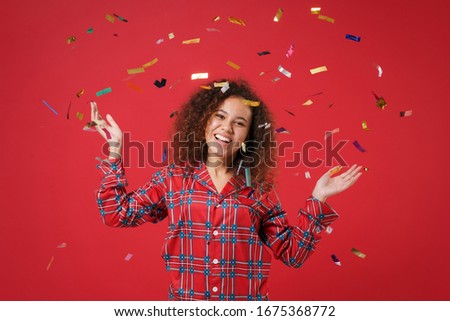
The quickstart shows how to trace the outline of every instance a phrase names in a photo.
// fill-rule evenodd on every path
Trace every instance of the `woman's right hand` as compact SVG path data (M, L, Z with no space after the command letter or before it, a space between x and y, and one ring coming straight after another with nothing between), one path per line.
M122 141L123 135L121 130L118 125L114 120L112 116L108 114L106 116L106 122L99 113L97 105L95 102L91 102L91 122L96 123L95 128L100 135L108 142L110 151L110 157L120 158L121 154Z

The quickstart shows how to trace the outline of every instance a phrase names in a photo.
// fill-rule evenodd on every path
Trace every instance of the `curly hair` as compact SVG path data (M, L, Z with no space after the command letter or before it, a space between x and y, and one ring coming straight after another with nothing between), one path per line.
M242 175L245 167L250 168L253 182L263 186L272 184L274 180L274 170L276 166L276 149L274 128L272 115L263 101L259 98L246 81L240 79L235 81L227 80L222 80L211 82L195 93L190 98L180 109L174 123L172 145L171 161L178 165L187 164L198 164L207 160L207 147L205 141L205 130L207 123L211 116L228 97L241 97L247 100L260 102L259 106L251 107L252 113L252 119L246 143L246 152L239 150L231 165L236 172L240 164L242 169L239 173ZM214 83L226 82L228 81L229 87L224 93L221 87L215 87Z

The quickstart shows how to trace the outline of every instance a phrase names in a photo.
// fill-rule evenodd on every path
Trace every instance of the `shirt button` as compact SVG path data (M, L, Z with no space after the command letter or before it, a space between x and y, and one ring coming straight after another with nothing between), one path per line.
M213 292L217 292L218 290L218 289L215 285L212 289Z
M213 264L217 264L219 262L218 259L214 259L212 262Z
M220 233L216 230L214 230L213 233L214 236L216 236Z

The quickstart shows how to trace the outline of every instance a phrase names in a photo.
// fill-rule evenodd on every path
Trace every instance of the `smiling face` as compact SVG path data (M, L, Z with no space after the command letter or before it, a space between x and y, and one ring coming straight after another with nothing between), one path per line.
M205 130L205 139L208 146L208 159L215 157L221 158L225 160L233 160L242 144L247 138L251 124L252 114L251 108L243 103L243 98L239 97L229 97L213 112L208 121Z

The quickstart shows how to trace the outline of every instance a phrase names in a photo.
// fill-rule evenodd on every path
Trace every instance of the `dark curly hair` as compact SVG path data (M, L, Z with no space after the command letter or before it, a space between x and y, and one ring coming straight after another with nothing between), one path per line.
M225 100L230 97L241 97L247 100L260 102L259 106L251 107L252 113L252 121L246 141L246 153L241 150L238 152L231 165L236 171L241 163L240 175L244 174L244 167L251 168L252 181L262 186L274 184L274 170L276 166L276 147L272 115L263 101L259 98L245 80L222 80L211 82L195 93L190 98L180 109L174 123L172 145L171 161L178 165L187 164L196 164L207 161L207 147L205 141L205 128L210 117ZM228 81L229 87L226 91L222 93L222 87L215 87L213 83L220 83Z

